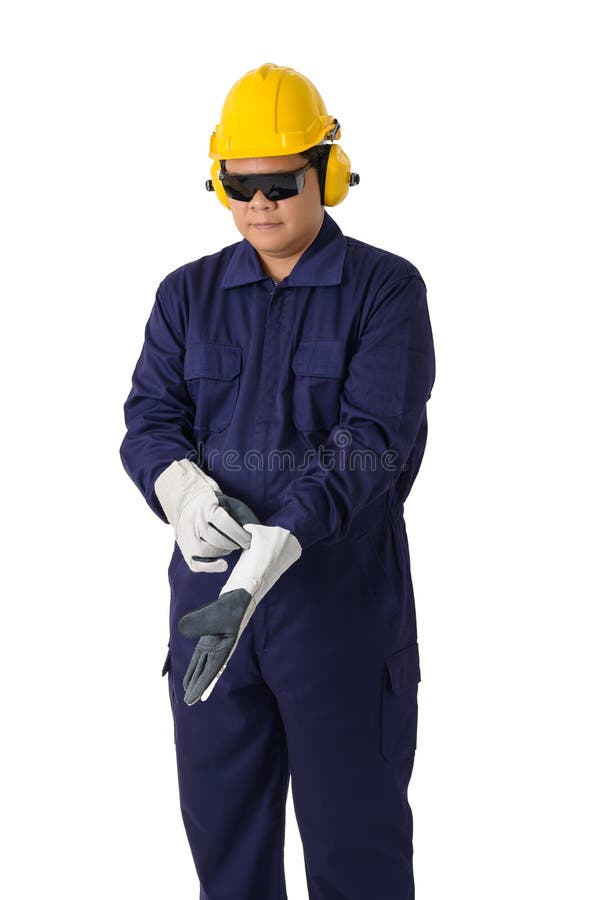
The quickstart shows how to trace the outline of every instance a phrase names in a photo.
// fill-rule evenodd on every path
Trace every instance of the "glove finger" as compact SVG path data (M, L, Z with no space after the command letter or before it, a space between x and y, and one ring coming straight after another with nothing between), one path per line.
M241 587L232 591L223 593L215 600L182 616L177 625L179 633L188 638L195 638L207 635L237 634L241 623L252 599L250 594Z
M213 560L198 556L192 556L190 565L189 567L192 572L225 572L228 568L228 563L223 559L219 559Z
M193 672L192 677L184 681L184 702L189 706L195 704L200 698L202 694L217 674L218 670L213 668L212 659L209 655L203 655L203 665L198 668Z
M200 525L200 531L198 543L203 550L203 555L215 555L219 556L225 553L229 553L238 548L236 542L228 537L212 524L217 513L213 510L208 516L208 520Z
M198 677L204 667L207 653L200 641L199 641L195 648L183 678L182 682L184 690L187 690L190 683Z
M197 664L192 667L191 662L183 681L184 693L184 702L188 705L192 705L198 701L206 689L218 675L227 660L234 641L233 637L216 638L212 636L205 636L199 641L194 654L197 658Z
M235 550L240 549L237 543L219 532L211 520L201 526L201 534L198 542L201 548L199 552L203 555L214 555L219 556L228 554Z
M214 689L218 680L221 676L224 669L223 667L211 682L209 686L204 690L200 698L202 702L206 701Z
M210 635L203 635L196 645L182 682L185 691L187 691L190 686L195 684L205 670L208 664L208 657L214 653L221 642L221 638Z
M227 540L220 537L220 544L224 540L228 546L225 547L214 545L206 540L201 538L194 539L192 543L192 555L202 558L214 559L227 554L237 549L235 543Z
M194 550L201 556L218 556L236 549L236 543L227 537L224 532L211 527L210 522L214 520L216 512L219 508L217 501L213 496L203 508L192 501L187 502L181 511L175 530L176 539L180 547L185 546ZM242 527L235 523L236 528Z
M234 541L236 545L244 549L248 549L251 542L251 534L244 529L242 525L234 519L224 507L218 505L208 520L208 526L201 535L202 538L207 540L216 546L217 538L216 536L221 534Z

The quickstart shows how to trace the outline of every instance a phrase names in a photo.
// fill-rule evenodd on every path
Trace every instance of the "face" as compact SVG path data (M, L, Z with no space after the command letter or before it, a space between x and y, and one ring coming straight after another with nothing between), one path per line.
M313 167L306 170L303 190L299 195L280 201L269 200L259 190L250 201L229 200L234 221L241 235L253 245L269 274L285 277L301 255L317 236L323 222L324 210L320 200L320 192L317 172ZM227 160L225 164L226 170L232 174L259 174L295 171L307 164L307 160L299 154L294 155Z

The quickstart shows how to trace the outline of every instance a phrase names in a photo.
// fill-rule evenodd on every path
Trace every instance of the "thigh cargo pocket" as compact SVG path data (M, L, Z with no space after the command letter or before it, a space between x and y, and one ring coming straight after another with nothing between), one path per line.
M224 430L231 422L237 402L240 378L242 348L236 345L209 343L192 343L187 346L184 362L184 376L189 393L195 404L195 427L202 430L215 432Z
M419 660L419 651L417 642L392 655L385 660L383 672L381 715L381 752L385 759L390 760L410 755L416 748L418 712L417 696L418 684L421 679Z
M342 388L345 364L346 343L342 341L325 340L315 341L306 340L300 343L292 359L292 368L294 375L293 406L293 422L298 430L329 430L339 422L340 408L340 394Z

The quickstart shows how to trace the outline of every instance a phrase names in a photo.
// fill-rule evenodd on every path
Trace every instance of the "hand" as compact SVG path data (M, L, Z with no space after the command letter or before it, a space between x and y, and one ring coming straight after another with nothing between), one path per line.
M174 529L176 541L189 568L194 572L222 572L228 570L228 564L222 557L239 548L247 549L250 545L251 535L242 527L243 521L257 521L255 515L242 501L224 495L215 481L190 460L184 459L171 463L156 479L154 487L158 499L168 520Z
M183 636L199 640L183 680L184 700L187 705L192 705L200 699L206 700L212 691L217 680L222 674L259 602L283 573L301 556L302 548L296 537L288 530L279 526L272 527L251 523L244 526L251 536L251 546L243 551L217 599L183 616L178 623L178 630Z

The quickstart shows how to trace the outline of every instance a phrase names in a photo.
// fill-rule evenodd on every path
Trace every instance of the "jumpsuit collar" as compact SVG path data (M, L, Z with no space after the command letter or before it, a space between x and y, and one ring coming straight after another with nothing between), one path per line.
M338 225L325 211L324 218L320 231L313 242L302 255L288 276L281 281L280 287L330 286L341 284L346 250L346 240ZM247 240L243 239L237 246L230 260L222 281L222 288L236 287L268 279L262 268L259 258L255 250Z

